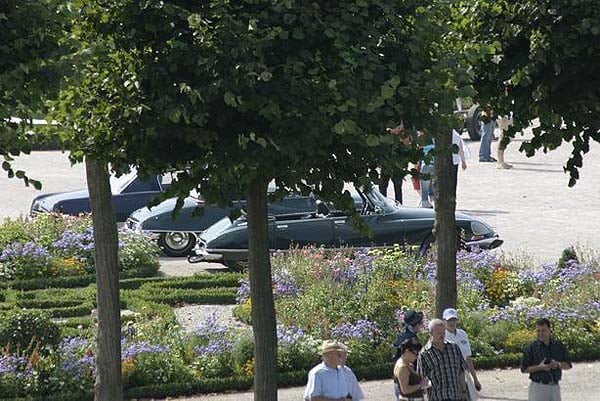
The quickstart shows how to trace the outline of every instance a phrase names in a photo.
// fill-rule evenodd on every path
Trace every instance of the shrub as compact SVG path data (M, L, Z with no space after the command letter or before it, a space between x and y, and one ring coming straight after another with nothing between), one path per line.
M564 249L563 250L557 264L557 268L560 269L564 268L568 262L572 261L579 262L579 259L577 255L576 250L572 247L568 247Z
M38 343L40 347L49 346L56 346L60 341L58 325L52 322L46 314L39 311L29 310L12 311L2 318L0 325L0 345L4 346L9 345L20 350L27 349L34 342Z
M134 233L125 233L121 232L119 238L121 245L119 252L119 266L120 270L124 275L129 277L134 276L153 276L158 272L159 266L158 257L160 253L160 247L143 235Z
M249 371L249 373L247 368L249 363L254 360L254 356L255 348L254 341L250 333L246 333L246 334L239 337L233 346L232 354L235 370L240 374L244 375L253 374L253 369Z
M517 353L522 352L526 345L532 341L536 338L535 332L529 329L520 329L508 334L504 341L504 348L506 352L510 352Z
M23 218L14 219L6 218L0 225L0 249L5 247L16 242L20 243L24 243L31 240L31 238L26 228L26 222Z
M56 257L51 259L50 271L51 275L57 277L82 276L86 274L86 267L85 263L78 259L74 257Z
M95 270L94 265L94 247L93 228L89 226L84 232L80 232L69 230L63 231L57 240L53 241L51 245L54 253L58 256L65 258L73 258L78 260L85 265L85 267L88 272L92 272Z
M32 242L21 243L15 242L5 248L0 255L0 278L9 279L28 279L48 276L50 272L50 255L45 249Z
M125 374L124 381L124 387L130 387L145 386L170 383L186 383L194 380L194 376L190 369L182 363L183 362L172 355L167 353L155 353L145 352L138 355L130 362L131 366L129 371Z

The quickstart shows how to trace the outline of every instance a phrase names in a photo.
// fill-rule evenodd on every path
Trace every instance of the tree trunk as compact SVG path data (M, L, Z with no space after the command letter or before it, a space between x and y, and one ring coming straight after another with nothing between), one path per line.
M247 199L249 239L249 268L250 290L252 305L252 322L255 345L254 390L254 401L277 401L277 352L276 321L272 288L271 267L270 262L267 211L267 180L255 180L249 187Z
M121 349L120 338L121 334L118 263L118 236L116 222L111 200L111 192L107 165L93 159L86 158L86 167L87 185L89 191L94 231L94 257L97 279L97 301L98 323L96 365L96 376L94 388L96 401L123 401L123 393L121 373Z
M454 189L455 181L453 171L451 134L449 130L447 133L441 133L436 136L436 155L434 169L434 176L437 183L437 190L435 194L435 234L437 246L437 273L436 296L436 317L441 318L444 309L450 307L456 307L457 299L456 266L457 235L455 218L456 200Z

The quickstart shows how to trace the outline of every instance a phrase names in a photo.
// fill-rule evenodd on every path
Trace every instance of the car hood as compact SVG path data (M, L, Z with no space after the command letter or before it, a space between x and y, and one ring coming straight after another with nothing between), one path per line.
M178 198L170 198L151 208L145 207L135 210L129 217L139 222L143 222L149 219L157 217L164 214L171 214L175 207ZM195 209L198 206L199 202L196 198L192 197L188 197L184 199L184 204L181 210L189 208Z
M43 210L52 211L54 205L62 201L86 198L89 198L89 194L87 190L79 190L75 191L57 193L41 195L35 198L33 202L40 206ZM35 208L40 210L40 207Z
M208 244L211 241L217 238L224 232L236 226L247 226L247 223L245 219L238 219L232 222L229 217L225 217L215 223L203 232L200 237L201 241Z

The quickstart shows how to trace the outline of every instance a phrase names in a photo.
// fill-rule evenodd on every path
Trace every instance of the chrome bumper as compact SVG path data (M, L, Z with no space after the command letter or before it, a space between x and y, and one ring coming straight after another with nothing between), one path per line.
M493 236L495 237L486 238L479 240L466 242L467 249L477 248L485 250L489 250L497 248L502 245L504 241L497 236Z

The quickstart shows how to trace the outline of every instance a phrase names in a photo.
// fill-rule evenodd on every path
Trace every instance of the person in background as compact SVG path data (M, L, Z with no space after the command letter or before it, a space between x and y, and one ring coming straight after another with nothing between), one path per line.
M460 135L456 130L452 130L452 145L456 145L458 148L458 152L452 154L453 166L453 180L454 195L456 196L458 174L459 164L462 168L462 170L466 170L467 166L466 160L469 156L468 149L465 144Z
M474 390L480 391L482 387L478 379L471 356L472 355L471 348L467 333L463 330L457 327L459 321L456 309L452 308L448 308L443 311L443 319L446 325L445 340L457 344L461 351L463 357L466 363L467 368L471 375L472 379L466 376L465 380L473 381ZM469 383L465 382L464 393L468 395L470 392L468 388ZM471 396L467 399L474 401L475 396Z
M572 368L566 347L562 343L551 336L551 324L549 320L545 318L541 318L536 321L536 331L537 339L526 346L524 350L521 362L521 372L529 374L530 382L528 392L528 401L561 401L561 396L560 387L559 383L562 377L562 371Z
M308 375L308 380L304 395L304 401L352 401L364 399L364 395L352 370L345 365L347 354L347 347L343 344L337 341L325 340L322 345L322 362L311 369Z
M433 178L434 172L434 163L433 152L435 148L435 142L433 138L429 137L425 131L417 131L418 136L424 141L422 147L422 159L420 163L420 173L429 177L425 178L421 178L420 183L421 198L420 207L425 208L434 208L431 202L434 198Z
M482 125L481 130L481 142L479 152L479 162L496 162L497 160L491 156L491 144L493 140L494 136L494 130L496 123L496 117L493 109L489 108L483 110L481 114Z
M431 383L431 387L427 389L427 396L428 401L463 401L463 387L461 380L464 384L464 378L463 373L466 369L466 365L459 347L455 344L445 340L445 322L439 319L432 319L429 324L430 340L421 351L417 359L417 373L423 377L427 377Z
M399 393L395 394L394 401L424 401L424 390L427 386L428 381L417 374L414 365L416 361L418 354L421 349L421 345L410 340L405 340L400 346L400 357L397 361L394 367L394 381L398 386Z
M415 343L419 343L418 337L418 333L422 332L423 326L423 320L424 316L422 312L418 312L414 310L407 310L403 315L403 324L402 331L398 335L396 339L393 344L394 347L398 348L395 359L398 359L400 356L400 348L401 344L407 340L411 340Z
M405 175L406 174L394 175L388 174L382 170L381 173L381 181L379 185L379 189L382 194L387 197L387 191L390 178L393 184L395 199L397 201L401 204L403 204L403 196L402 187ZM412 139L409 133L405 131L403 122L402 122L393 128L387 128L388 132L396 138L398 139L398 143L394 146L406 147L410 146L412 142ZM393 152L394 145L392 149Z
M402 352L401 344L411 343L421 348L421 345L418 338L418 334L423 330L423 320L424 316L422 312L418 312L414 310L407 310L403 315L403 325L402 330L392 345L397 348L394 358L394 362L401 358ZM394 379L394 395L397 400L400 396L400 390L399 383Z

